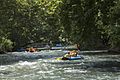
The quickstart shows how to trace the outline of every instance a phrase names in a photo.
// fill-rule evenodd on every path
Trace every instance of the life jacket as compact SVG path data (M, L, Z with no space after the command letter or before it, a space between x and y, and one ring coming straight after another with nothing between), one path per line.
M28 48L28 52L35 52L36 50L36 48Z
M71 51L64 55L64 57L76 57L78 53L76 52L78 51L75 50Z

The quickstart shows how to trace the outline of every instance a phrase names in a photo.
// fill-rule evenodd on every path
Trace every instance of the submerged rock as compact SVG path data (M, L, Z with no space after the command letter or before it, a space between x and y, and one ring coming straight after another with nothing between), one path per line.
M110 52L120 53L120 48L111 48L113 49L109 49L109 53Z
M0 54L6 54L6 52L4 51L0 51Z

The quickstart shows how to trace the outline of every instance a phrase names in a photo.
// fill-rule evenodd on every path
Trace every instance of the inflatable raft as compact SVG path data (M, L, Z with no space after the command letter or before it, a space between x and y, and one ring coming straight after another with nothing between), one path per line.
M82 56L78 55L75 57L63 57L55 58L58 60L75 60L84 59Z

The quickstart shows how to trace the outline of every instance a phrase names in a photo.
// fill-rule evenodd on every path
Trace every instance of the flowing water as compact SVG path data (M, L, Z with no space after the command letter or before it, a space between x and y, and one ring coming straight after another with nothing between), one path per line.
M88 54L83 54L81 55L85 58L84 59L78 60L65 60L67 61L59 60L54 59L63 55L65 54L65 53L61 51L42 51L34 54L30 53L18 52L9 53L9 54L0 55L0 80L120 80L120 55L110 54Z

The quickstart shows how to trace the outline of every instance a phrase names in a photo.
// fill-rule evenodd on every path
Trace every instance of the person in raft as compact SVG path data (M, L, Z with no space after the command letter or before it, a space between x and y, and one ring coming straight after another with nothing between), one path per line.
M26 51L29 52L36 52L36 48L30 47L31 48L27 48Z
M75 50L71 51L64 55L63 57L68 58L72 57L76 57L78 54L79 53Z
M79 44L75 44L75 48L76 47L79 52L80 50L80 45Z

